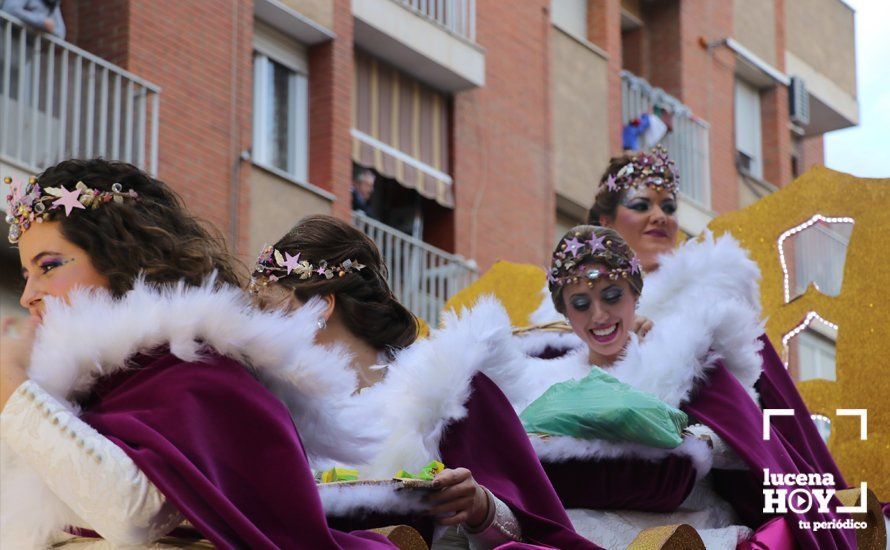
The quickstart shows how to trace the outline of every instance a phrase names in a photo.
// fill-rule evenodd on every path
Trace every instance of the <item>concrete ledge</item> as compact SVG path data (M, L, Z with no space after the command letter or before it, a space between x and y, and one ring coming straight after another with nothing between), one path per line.
M710 222L717 214L700 204L680 194L678 204L678 218L680 229L690 235L695 236L700 235L707 227Z
M803 79L807 90L810 95L810 124L804 128L806 136L820 135L827 132L859 124L859 108L857 99L843 90L825 75L789 51L785 51L785 65L788 73Z
M485 82L485 54L481 47L448 31L439 25L415 13L394 0L352 0L352 10L355 21L354 32L354 41L356 45L439 90L447 92L455 92L483 86Z
M277 0L254 0L254 14L256 18L306 45L313 45L335 39L335 34L330 30L303 15L297 11Z

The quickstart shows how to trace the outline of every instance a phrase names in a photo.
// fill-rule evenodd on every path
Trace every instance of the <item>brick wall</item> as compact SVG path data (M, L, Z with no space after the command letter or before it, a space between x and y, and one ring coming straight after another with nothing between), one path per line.
M126 0L64 0L61 5L63 17L66 27L66 40L89 52L117 65L125 67L128 57L129 24L130 2Z
M761 93L761 121L763 140L762 146L764 160L763 173L765 180L780 187L790 183L792 176L792 140L789 124L788 88L783 85L776 85ZM786 44L784 0L775 0L775 51L784 53ZM776 56L775 67L784 72L784 55Z
M224 5L198 2L114 0L80 0L63 4L63 13L70 24L69 41L161 87L159 133L159 177L181 194L191 210L223 232L238 252L249 255L247 238L249 195L245 184L249 167L239 160L241 152L248 149L251 143L252 49L253 12L251 2L231 2Z
M815 165L824 165L824 138L820 135L802 140L802 164L801 162L802 173L807 171Z
M312 47L309 51L309 101L310 123L309 131L310 149L309 176L310 182L334 193L339 198L333 202L333 215L347 220L351 212L350 194L352 173L350 148L351 108L354 73L353 24L350 0L334 0L333 25L332 31L337 35L337 39Z
M622 151L621 130L621 85L620 72L623 68L622 57L621 12L621 0L588 0L588 20L587 27L589 40L607 52L608 56L608 113L610 113L608 124L611 156L619 155Z
M697 0L693 2L684 2L684 53L683 74L685 89L681 99L710 124L709 139L711 182L711 208L719 214L738 209L739 196L735 160L734 114L734 56L726 47L707 48L699 42L703 36L706 42L711 42L730 35L732 28L732 5L727 2L711 2L707 0Z
M555 197L551 165L551 154L549 90L549 0L518 2L477 2L477 41L486 51L486 85L482 88L457 94L454 104L454 169L456 201L455 219L457 252L478 261L483 270L500 258L542 264L549 258L555 213Z

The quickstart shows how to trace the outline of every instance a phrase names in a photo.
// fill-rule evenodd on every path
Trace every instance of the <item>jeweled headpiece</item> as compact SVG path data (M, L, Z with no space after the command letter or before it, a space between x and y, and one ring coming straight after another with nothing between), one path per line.
M36 178L31 177L27 184L15 183L7 176L3 182L12 186L6 197L7 205L6 221L10 226L8 239L11 244L17 243L22 234L34 223L40 223L52 219L61 209L68 216L76 209L94 209L110 201L121 203L126 199L137 199L138 195L134 190L124 191L120 183L113 183L110 191L100 191L89 187L79 181L71 191L63 187L41 188Z
M556 288L579 282L585 282L591 287L598 279L607 278L611 280L626 279L640 293L641 287L637 281L641 281L641 264L631 249L621 238L614 238L606 234L598 236L596 231L578 229L562 239L553 254L547 278L551 292Z
M641 185L645 185L658 191L665 190L677 195L678 189L679 177L674 161L670 159L666 150L661 146L657 146L650 151L638 153L614 175L610 174L606 180L601 183L601 190L613 192L624 191Z
M289 276L294 276L302 280L307 280L312 278L329 279L336 277L342 277L349 273L361 271L365 266L357 261L348 259L338 264L330 264L326 260L322 260L316 265L305 260L301 260L299 252L294 256L287 252L283 253L272 246L268 245L263 248L254 267L250 285L251 292L258 292L260 288Z

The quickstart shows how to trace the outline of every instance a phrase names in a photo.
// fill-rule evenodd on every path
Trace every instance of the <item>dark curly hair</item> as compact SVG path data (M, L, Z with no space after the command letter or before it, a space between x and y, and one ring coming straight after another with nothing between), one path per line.
M627 268L627 260L635 254L619 233L613 229L595 225L580 225L572 228L561 238L553 254L551 262L551 269L565 270L565 266L557 263L565 261L557 256L558 252L562 251L562 244L570 239L576 238L583 242L589 241L594 237L604 237L608 249L618 252L616 254L599 254L595 260L589 249L572 260L575 266L580 266L586 263L598 263L603 264L608 268ZM548 279L548 286L555 309L560 313L565 314L565 306L563 295L564 287ZM641 269L626 278L633 293L637 297L641 294L643 286L643 274Z
M365 265L363 269L328 279L316 276L303 280L295 274L282 277L272 284L287 288L303 303L315 296L333 295L336 300L336 308L343 322L351 332L379 350L406 348L416 340L418 333L418 323L416 317L396 299L387 282L387 270L376 244L366 235L345 221L327 215L312 215L304 218L273 246L276 250L295 256L298 252L301 259L318 266L324 259L331 266L350 260Z
M78 210L69 216L55 214L50 220L59 222L63 237L87 252L94 267L108 279L112 293L119 296L129 291L140 274L150 283L167 284L183 281L191 285L199 285L213 272L217 272L217 283L240 285L239 264L229 252L221 235L188 212L179 196L165 184L130 164L97 158L86 160L65 160L47 169L36 178L40 188L58 187L73 189L78 182L100 191L110 191L113 183L120 183L124 192L132 190L138 193L138 199L106 203L95 209Z
M620 204L624 191L620 190L616 191L610 191L606 188L605 183L609 176L616 176L623 167L631 162L633 158L633 154L627 154L611 158L608 167L602 175L598 183L593 205L588 211L586 223L590 225L602 225L602 220L603 216L614 217L616 212L617 206Z

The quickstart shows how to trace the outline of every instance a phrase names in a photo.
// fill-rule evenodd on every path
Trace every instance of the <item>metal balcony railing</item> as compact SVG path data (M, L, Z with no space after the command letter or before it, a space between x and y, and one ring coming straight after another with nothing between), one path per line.
M56 37L33 30L8 14L0 12L0 158L34 173L63 159L79 157L102 157L129 162L157 174L159 103L160 88L100 58Z
M359 211L353 211L353 224L367 235L378 245L388 271L390 286L398 300L417 316L423 319L432 327L438 326L440 314L446 302L450 297L473 281L479 274L474 262L465 260L461 256L450 254L371 218Z
M680 190L682 194L705 207L710 209L710 177L708 136L709 130L708 123L692 115L690 108L660 88L653 87L645 80L627 71L621 71L622 99L622 125L626 124L644 113L650 113L657 104L672 112L672 131L663 139L663 144L677 164L680 177Z
M398 0L405 6L410 8L419 14L437 23L449 31L470 41L475 43L475 0Z

